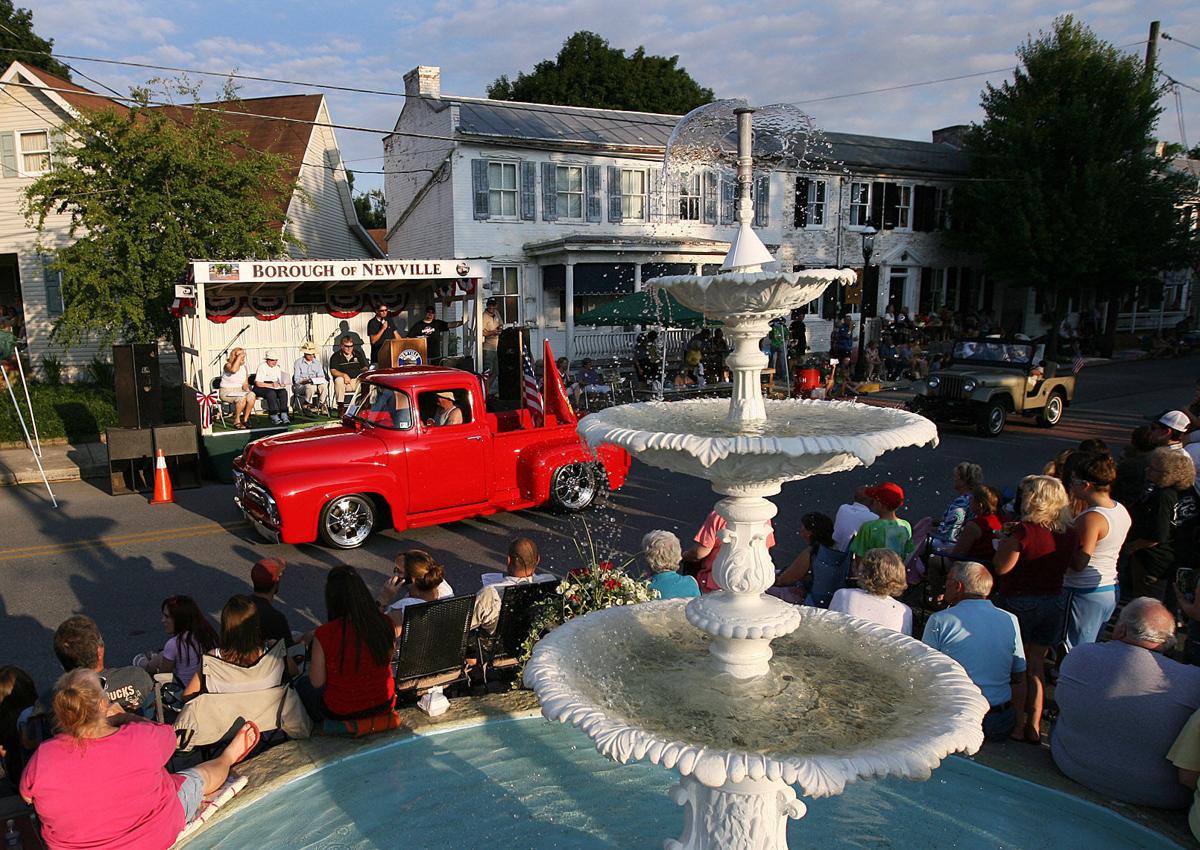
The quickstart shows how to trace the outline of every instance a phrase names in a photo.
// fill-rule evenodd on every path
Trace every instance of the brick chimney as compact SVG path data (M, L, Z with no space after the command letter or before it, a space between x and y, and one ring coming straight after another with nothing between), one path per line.
M963 146L965 134L969 129L969 125L952 125L932 131L932 142L936 144L946 144L961 149Z
M404 75L405 91L406 96L440 99L440 66L425 66L421 65L411 70Z

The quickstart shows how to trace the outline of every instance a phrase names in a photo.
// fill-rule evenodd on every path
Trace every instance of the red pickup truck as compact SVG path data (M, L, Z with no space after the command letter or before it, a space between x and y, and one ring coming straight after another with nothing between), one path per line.
M606 445L593 452L579 437L572 422L560 424L551 413L536 427L528 410L487 413L479 378L471 373L446 367L411 366L365 372L359 389L341 422L252 441L234 462L235 501L259 532L272 541L296 544L321 540L332 547L348 549L360 546L377 527L388 526L401 530L547 504L570 513L588 508L603 485L615 490L623 485L631 462L625 450Z

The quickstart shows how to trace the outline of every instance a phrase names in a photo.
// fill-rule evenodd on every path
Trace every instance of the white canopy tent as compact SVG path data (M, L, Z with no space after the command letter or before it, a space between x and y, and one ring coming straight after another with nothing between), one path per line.
M347 333L367 341L366 327L378 302L387 303L406 329L423 316L426 305L437 305L440 318L458 319L448 311L461 301L464 324L460 334L454 334L450 353L473 355L475 364L482 363L480 326L483 309L483 282L491 276L488 262L480 260L350 260L195 261L190 264L187 282L177 286L174 311L180 323L184 410L205 436L212 433L212 417L203 422L202 397L215 396L214 383L230 350L237 346L246 350L248 368L252 374L268 350L277 352L283 369L289 374L304 342L310 340L317 346L319 360L327 367L336 342Z

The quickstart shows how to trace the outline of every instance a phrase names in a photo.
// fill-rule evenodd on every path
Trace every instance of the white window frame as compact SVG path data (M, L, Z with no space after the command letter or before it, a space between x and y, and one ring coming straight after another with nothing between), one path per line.
M900 203L898 203L895 230L908 232L912 231L913 202L914 184L902 183L895 183L900 197Z
M934 215L933 230L950 230L950 204L952 197L953 187L936 187L935 192Z
M521 266L516 264L492 264L491 269L491 286L488 297L495 297L498 302L498 311L505 324L521 324Z
M45 174L50 170L52 163L52 158L51 128L35 128L14 131L14 144L17 162L18 175L22 177L37 177ZM29 151L24 150L22 144L22 137L40 133L46 136L46 147L42 149L36 149ZM46 168L41 170L27 170L25 166L25 156L42 155L46 156Z
M804 178L808 180L807 197L807 222L804 229L809 230L826 230L828 219L828 181L823 177L809 175ZM813 210L820 209L820 222L814 223L815 216ZM820 199L816 198L819 193Z
M872 185L871 181L851 181L849 185L847 224L848 230L864 230L870 222ZM863 187L864 191L857 201L855 195L856 187ZM858 209L862 211L862 221L856 223L855 214Z
M683 174L679 179L679 221L698 222L703 222L704 202L704 181L702 173L697 172L693 174ZM690 214L693 203L695 207L695 215Z
M649 213L649 170L644 168L632 168L620 167L620 184L622 214L622 223L633 224L641 224L648 221ZM626 192L626 175L639 174L642 182L642 190L640 194ZM630 213L631 201L641 199L642 212L640 216L635 216Z
M557 220L562 221L580 222L584 221L586 214L586 171L584 166L580 164L555 162L555 169L556 211ZM578 189L564 189L564 174L578 173ZM577 215L570 214L570 201L572 196L578 196L579 210Z
M489 218L507 221L518 221L520 216L520 166L518 161L494 159L487 159L488 193L489 200L488 207ZM503 186L503 177L500 186L493 186L492 173L493 166L500 167L502 176L506 169L511 169L513 176L513 185L511 189ZM503 212L503 199L506 194L511 194L513 203L513 212L510 214Z

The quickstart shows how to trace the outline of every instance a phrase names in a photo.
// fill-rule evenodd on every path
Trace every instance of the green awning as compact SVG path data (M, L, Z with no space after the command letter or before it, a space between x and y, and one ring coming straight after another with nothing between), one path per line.
M706 322L703 315L684 306L669 294L657 288L652 288L623 297L576 317L574 324L588 326L660 325L666 327L689 328L702 326Z

